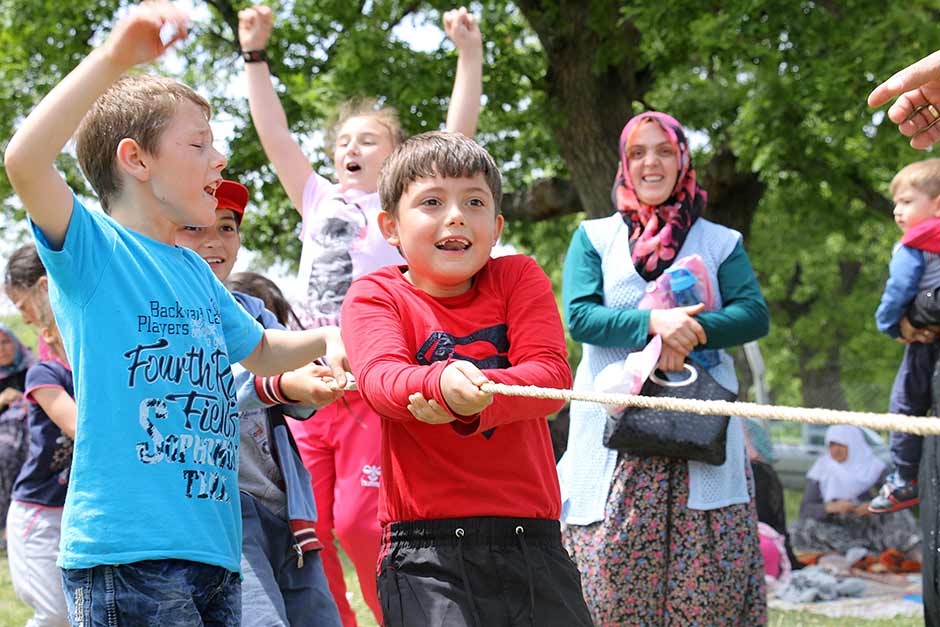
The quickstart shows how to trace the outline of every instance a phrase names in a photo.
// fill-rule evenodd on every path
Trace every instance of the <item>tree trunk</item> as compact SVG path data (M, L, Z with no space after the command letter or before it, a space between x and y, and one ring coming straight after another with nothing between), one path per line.
M571 180L581 200L581 205L589 217L608 216L613 209L610 198L610 192L617 166L619 134L632 111L632 103L642 97L648 86L648 72L636 69L630 56L617 65L606 65L598 72L597 63L600 36L589 24L590 11L583 1L564 1L556 3L545 3L534 0L522 0L518 5L539 38L548 60L545 89L554 115L552 123L561 154L571 174ZM621 35L635 44L639 42L639 34L627 24Z
M806 346L801 346L799 351L800 357L799 373L801 381L802 400L805 407L844 410L848 409L848 404L841 381L840 341L836 340L829 346L823 349L826 356L825 362L821 365L813 367L809 366L811 360L820 353L817 349Z
M541 2L537 0L521 0L518 4L533 30L537 33L548 60L545 90L553 111L557 112L553 127L562 157L567 165L578 202L564 190L558 178L543 186L548 196L525 191L507 199L507 217L538 220L582 210L590 217L604 217L613 211L610 194L618 163L618 140L623 127L632 114L634 101L641 101L653 78L651 70L641 65L638 54L640 35L629 22L607 36L630 42L632 52L617 62L598 62L605 35L597 32L590 22L591 9L585 1ZM739 172L737 158L727 146L723 144L708 164L698 168L703 185L709 192L708 218L747 234L765 187L752 171ZM616 15L619 3L607 3L610 15Z

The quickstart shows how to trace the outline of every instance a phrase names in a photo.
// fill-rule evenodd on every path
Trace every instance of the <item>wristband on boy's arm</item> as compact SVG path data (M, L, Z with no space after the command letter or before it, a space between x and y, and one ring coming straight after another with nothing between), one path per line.
M283 392L281 388L281 373L273 377L263 377L255 376L254 381L255 390L260 400L264 403L269 405L288 404L298 404L298 401L289 399Z
M241 55L245 63L252 63L263 62L267 63L269 60L265 49L257 49L255 50L242 50Z

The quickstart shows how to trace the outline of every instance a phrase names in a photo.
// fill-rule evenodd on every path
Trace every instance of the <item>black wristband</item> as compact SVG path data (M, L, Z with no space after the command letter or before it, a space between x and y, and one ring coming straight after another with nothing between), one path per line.
M245 63L268 62L268 56L265 49L258 49L256 50L243 50L241 55Z

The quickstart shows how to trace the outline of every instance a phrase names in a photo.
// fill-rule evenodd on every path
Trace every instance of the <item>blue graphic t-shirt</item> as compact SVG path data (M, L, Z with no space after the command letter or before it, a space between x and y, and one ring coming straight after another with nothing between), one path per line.
M261 340L262 327L239 306L201 258L192 251L152 240L124 227L106 215L88 211L76 198L62 250L53 250L35 225L33 229L39 253L48 271L50 297L74 376L78 412L71 481L65 503L58 565L63 568L81 568L154 559L183 559L239 570L241 529L237 474L238 448L238 412L230 362L243 360Z
M12 498L18 501L49 507L62 507L65 500L72 458L73 442L49 417L39 404L34 401L31 395L36 389L53 387L62 389L74 399L72 373L65 365L56 361L43 361L31 366L26 377L25 394L29 399L29 453L14 483Z

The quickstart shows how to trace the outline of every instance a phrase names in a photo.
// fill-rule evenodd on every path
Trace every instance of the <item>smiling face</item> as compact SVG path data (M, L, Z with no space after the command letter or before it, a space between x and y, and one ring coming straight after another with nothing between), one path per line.
M388 128L374 117L368 116L359 116L347 119L340 128L334 148L334 165L341 191L358 190L368 193L376 192L378 185L378 177L382 164L391 153L395 146L391 133Z
M904 184L898 187L893 195L895 205L893 213L896 223L903 232L930 218L940 217L940 197L932 198L926 193L911 185Z
M408 264L407 278L417 287L435 297L458 296L470 289L473 277L486 263L503 227L503 217L496 214L493 195L482 172L470 177L447 178L436 176L418 178L409 184L400 198L395 216L383 211L379 217L379 224L386 239L391 245L399 247Z
M638 200L646 205L655 206L660 205L668 199L675 188L679 170L678 153L666 134L657 122L651 121L642 124L637 128L626 151L630 177Z
M213 224L217 202L214 191L222 181L221 172L227 163L225 157L214 148L212 132L204 110L191 101L181 101L172 121L160 138L157 155L147 155L150 175L148 181L152 191L167 219L178 226L188 225L207 226Z
M215 275L221 281L227 279L233 268L241 243L238 224L235 213L229 209L220 209L215 212L216 216L214 224L207 227L184 226L177 231L176 243L194 251L207 262Z

